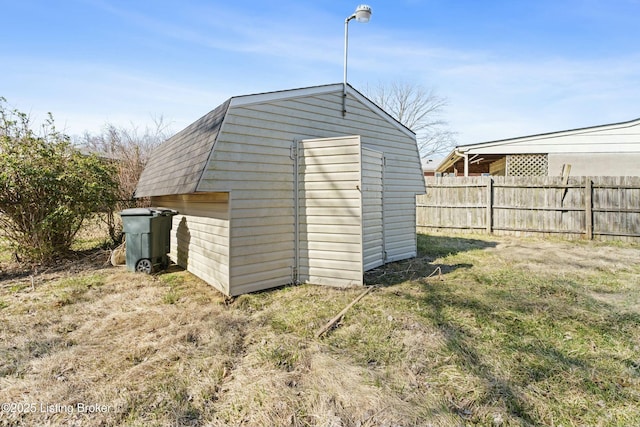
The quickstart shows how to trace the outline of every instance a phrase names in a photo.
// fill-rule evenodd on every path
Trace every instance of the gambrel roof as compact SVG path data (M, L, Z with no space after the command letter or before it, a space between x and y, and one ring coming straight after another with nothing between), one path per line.
M233 97L166 141L154 151L141 176L135 193L135 197L145 197L176 194L187 194L197 192L204 172L215 148L215 143L223 129L226 118L231 110L237 107L329 93L343 93L343 84L327 85ZM347 85L347 94L371 110L382 120L386 121L408 136L415 138L415 134L366 97L349 85Z
M161 194L185 194L195 192L200 179L221 128L226 113L229 107L230 99L215 109L169 139L157 148L153 153L141 175L136 191L136 197L146 197Z

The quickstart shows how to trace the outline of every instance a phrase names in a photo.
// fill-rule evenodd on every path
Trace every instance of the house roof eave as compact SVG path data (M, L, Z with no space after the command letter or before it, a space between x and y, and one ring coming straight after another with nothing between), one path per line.
M434 171L442 173L445 172L456 163L460 159L464 158L465 151L461 149L464 147L455 147L442 161Z
M459 151L463 151L467 152L471 150L503 145L507 145L522 142L528 142L539 139L559 138L569 135L586 133L610 129L630 127L640 125L640 118L622 122L620 122L586 127L528 135L510 138L501 139L463 145L456 147Z

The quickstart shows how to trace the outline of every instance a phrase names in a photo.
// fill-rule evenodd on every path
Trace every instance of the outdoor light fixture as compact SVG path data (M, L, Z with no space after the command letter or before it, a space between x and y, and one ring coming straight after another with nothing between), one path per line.
M348 20L354 18L359 22L365 23L369 22L370 18L371 18L372 10L370 6L366 5L359 5L356 9L355 14L348 18Z
M348 44L348 23L354 18L357 22L368 23L371 17L372 11L370 6L362 4L357 7L355 13L345 19L344 53L344 67L343 90L343 105L342 112L343 118L346 114L346 108L347 86L347 66Z

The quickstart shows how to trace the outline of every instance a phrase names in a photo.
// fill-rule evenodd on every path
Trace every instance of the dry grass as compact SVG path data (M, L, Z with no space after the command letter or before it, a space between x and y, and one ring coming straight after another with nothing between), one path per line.
M0 402L35 405L34 413L0 411L0 425L165 426L200 425L348 426L573 425L640 425L640 271L638 246L472 236L458 237L432 235L419 237L421 257L369 272L366 281L380 286L351 309L334 330L317 340L314 333L362 291L358 289L342 290L306 285L241 296L230 302L192 275L176 268L156 276L143 276L105 265L103 251L54 271L39 272L32 287L29 272L16 272L10 260L0 254ZM104 404L107 412L79 413L78 404ZM40 404L58 406L42 413ZM443 274L429 277L438 266Z

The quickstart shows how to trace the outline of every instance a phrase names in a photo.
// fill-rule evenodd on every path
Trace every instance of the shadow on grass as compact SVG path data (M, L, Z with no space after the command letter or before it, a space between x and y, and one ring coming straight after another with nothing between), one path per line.
M497 247L497 242L486 240L438 235L422 234L417 234L417 247L419 256L435 258L458 254L458 253L480 249L493 248Z
M604 414L600 405L621 409L638 400L631 385L638 379L638 361L629 355L638 339L637 331L640 324L640 314L633 312L621 312L615 307L596 300L580 280L552 274L532 274L527 269L491 267L485 263L470 272L447 277L447 273L472 267L473 257L440 259L465 252L496 247L497 243L488 240L430 235L418 235L419 256L415 259L392 263L366 273L366 283L387 286L397 285L392 294L407 301L402 307L419 307L417 313L436 329L442 340L443 354L451 356L447 364L454 364L470 380L482 385L472 394L457 391L457 387L446 380L440 386L444 388L449 409L466 421L483 425L486 421L486 407L503 407L511 420L522 425L538 425L548 423L550 419L564 424L577 420L588 426ZM570 401L562 401L565 395L583 396L589 408L580 408ZM536 394L535 390L546 390L543 395ZM442 274L442 281L437 280L438 272Z
M496 247L496 242L467 238L418 234L417 239L418 257L411 259L390 263L365 272L364 281L365 285L391 286L408 281L423 280L429 277L442 276L458 269L466 269L471 268L473 264L463 263L453 264L433 263L436 259L462 252Z
M184 272L186 269L179 265L172 262L171 261L167 267L167 268L153 272L154 276L160 276L168 274Z
M529 415L532 408L520 391L510 380L495 373L495 369L489 362L487 357L478 346L474 338L477 334L466 325L450 314L452 308L457 311L472 313L474 318L481 318L491 313L495 307L472 297L465 297L457 294L445 286L428 286L425 291L422 301L429 304L430 310L428 315L442 334L447 350L457 356L458 364L465 371L483 380L486 390L482 399L478 401L470 402L462 396L451 395L448 400L449 407L464 419L472 415L476 405L492 404L496 401L502 401L510 415L518 418L528 425L535 425L536 421Z
M474 281L475 274L464 279L444 282L421 282L421 292L399 290L398 294L408 301L408 306L418 304L425 308L421 313L439 332L448 353L455 355L454 362L464 372L485 384L475 400L452 392L446 398L450 409L466 420L483 422L473 418L475 409L500 402L512 417L525 425L540 425L550 420L540 417L548 407L559 422L580 418L586 426L599 416L597 402L611 407L622 407L637 399L631 387L620 385L631 384L638 375L625 355L631 354L640 318L636 313L618 313L613 306L595 302L581 283L529 277L527 271L514 271L509 275L496 274L493 278ZM559 392L584 396L587 402L594 403L587 414L569 403L558 404L555 400L562 399ZM542 400L530 391L538 389L549 390Z

